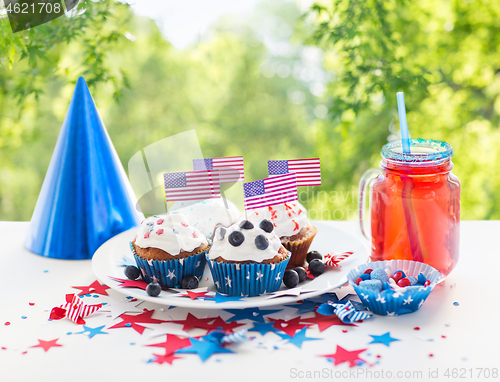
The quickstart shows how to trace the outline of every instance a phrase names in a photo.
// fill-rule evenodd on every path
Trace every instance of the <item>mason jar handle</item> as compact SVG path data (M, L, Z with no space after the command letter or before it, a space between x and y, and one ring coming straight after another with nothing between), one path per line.
M371 241L370 222L366 220L365 212L366 210L365 201L367 193L368 188L370 184L380 173L380 169L373 168L366 171L362 176L360 180L359 187L359 195L358 208L359 212L358 216L358 220L361 232L365 238L369 241Z

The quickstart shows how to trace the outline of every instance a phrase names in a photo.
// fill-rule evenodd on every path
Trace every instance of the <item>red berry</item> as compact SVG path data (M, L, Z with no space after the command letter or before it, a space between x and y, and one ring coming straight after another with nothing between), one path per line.
M358 277L359 278L357 278L355 283L357 284L355 285L359 285L360 282L363 281L362 279Z
M411 281L407 278L404 278L400 279L397 283L398 286L401 287L411 286Z
M424 287L425 287L429 286L431 282L429 281L431 280L426 280L425 284L424 282Z
M399 271L397 272L395 272L392 277L397 284L399 280L402 279L402 275L403 276L401 272Z
M366 269L368 270L365 270L364 274L372 274L370 273L374 270L370 269Z

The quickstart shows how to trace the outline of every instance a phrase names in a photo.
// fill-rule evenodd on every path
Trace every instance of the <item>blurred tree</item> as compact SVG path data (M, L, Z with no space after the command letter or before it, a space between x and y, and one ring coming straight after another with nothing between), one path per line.
M379 153L387 138L396 139L399 128L397 116L396 92L405 91L409 129L412 136L448 141L454 148L455 172L462 181L462 217L466 219L500 219L500 174L496 170L500 157L500 3L494 0L475 1L469 0L424 0L417 2L405 0L333 0L314 4L304 18L315 24L315 31L309 41L322 47L326 53L325 66L332 78L329 87L331 123L318 123L316 131L317 149L333 171L332 176L326 179L323 188L328 190L355 184L363 171L376 165L380 158Z

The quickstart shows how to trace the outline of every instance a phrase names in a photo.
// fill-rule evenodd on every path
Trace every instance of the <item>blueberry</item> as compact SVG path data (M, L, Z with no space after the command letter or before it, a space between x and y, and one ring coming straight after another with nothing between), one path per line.
M244 220L240 222L239 225L240 228L243 229L249 230L254 228L254 226L251 222L247 220Z
M198 287L199 283L199 281L197 277L193 275L187 275L183 277L181 283L181 288L184 289L195 289Z
M258 249L263 250L267 249L269 245L269 241L268 240L265 236L261 235L258 235L255 239L255 244Z
M224 239L226 233L226 229L223 227L219 227L216 231L216 238L220 241Z
M309 262L309 272L315 277L317 277L323 273L325 269L325 265L324 264L321 260L317 259L314 259Z
M132 280L133 280L137 279L140 275L140 271L136 266L130 265L126 267L124 271L126 277Z
M230 235L229 233L228 239L229 243L233 246L236 247L242 244L245 238L243 234L241 232L237 231L233 231Z
M295 270L291 269L284 272L283 282L287 288L293 288L297 286L299 282L299 277L298 273Z
M311 251L307 254L306 259L309 264L312 260L317 259L322 260L323 258L321 254L317 251Z
M274 227L273 223L269 220L265 219L260 222L259 227L266 232L270 233L271 232L273 231Z
M306 278L307 277L307 273L305 269L306 268L301 267L297 267L292 269L295 271L296 271L299 276L299 283L303 282Z
M155 282L151 282L146 288L146 291L149 296L156 297L160 294L161 290L161 287L159 283Z

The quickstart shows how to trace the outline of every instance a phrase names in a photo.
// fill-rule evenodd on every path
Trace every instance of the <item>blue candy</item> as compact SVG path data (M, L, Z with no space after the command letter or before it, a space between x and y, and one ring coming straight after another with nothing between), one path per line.
M382 282L379 280L364 280L366 281L361 281L358 286L363 289L379 291L383 290L382 289Z
M370 275L371 276L371 280L377 280L381 282L382 283L386 282L389 278L386 273L384 269L380 268L377 268L373 270Z
M418 284L424 285L427 280L425 276L421 273L419 273L418 276L417 280Z
M370 275L368 274L361 274L359 277L363 280L370 280Z
M382 288L383 286L383 290L386 290L391 289L391 288L388 282L386 282L388 281L384 282Z
M416 285L418 283L418 279L417 278L413 276L409 276L408 278L410 281L412 286Z

